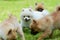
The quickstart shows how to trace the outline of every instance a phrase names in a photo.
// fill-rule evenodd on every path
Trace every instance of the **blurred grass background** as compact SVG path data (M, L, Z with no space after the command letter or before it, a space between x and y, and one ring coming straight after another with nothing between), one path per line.
M22 8L26 8L32 6L33 10L34 9L36 1L38 3L43 2L45 7L45 9L50 10L48 11L52 12L56 6L60 4L60 0L0 0L0 22L1 22L8 17L8 12L10 12L18 18L19 21L20 19L20 13L22 9ZM40 33L34 36L30 34L29 30L27 29L28 30L24 33L25 35L26 40L37 40L37 39L40 35ZM50 39L45 39L47 40L60 40L60 31L59 30L55 30L57 31L54 31L54 33L52 37L52 39L48 38ZM17 40L20 40L20 38L19 36Z

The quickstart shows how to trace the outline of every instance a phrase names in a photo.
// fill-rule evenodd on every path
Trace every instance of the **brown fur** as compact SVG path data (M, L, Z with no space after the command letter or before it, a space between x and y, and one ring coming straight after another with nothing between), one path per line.
M42 3L35 3L36 7L35 5L35 10L38 11L38 9L42 11L43 9L44 11L44 4Z
M44 31L44 33L38 38L38 40L43 40L43 38L46 38L47 36L50 36L51 37L52 34L54 29L60 29L60 10L59 10L60 6L59 6L59 8L57 7L57 10L50 15L48 15L45 17L43 18L38 20L33 20L33 22L31 23L30 28L31 28L31 32L33 30L33 32L37 32L37 31L40 32L40 31ZM58 11L57 11L58 10Z
M0 29L4 30L1 32L4 32L4 36L5 34L7 38L5 39L9 40L12 39L10 40L16 39L16 30L13 25L3 23L0 28ZM10 31L10 32L9 33L9 31Z
M15 29L17 29L17 31L21 38L21 40L25 40L24 34L21 26L16 17L11 14L10 14L8 19L6 20L5 21L5 22L10 23L13 25L14 25ZM13 38L13 37L12 36L12 38Z
M16 34L18 32L20 36L21 38L21 40L25 40L24 34L21 26L16 17L11 14L10 14L8 18L9 19L7 19L2 23L7 23L4 25L10 24L8 25L9 27L11 23L12 26L10 26L15 28L13 29L11 34L6 36L8 36L7 40L8 39L9 40L16 39L17 34L16 36ZM15 29L15 30L14 31L14 29ZM16 31L17 31L17 32L16 32Z

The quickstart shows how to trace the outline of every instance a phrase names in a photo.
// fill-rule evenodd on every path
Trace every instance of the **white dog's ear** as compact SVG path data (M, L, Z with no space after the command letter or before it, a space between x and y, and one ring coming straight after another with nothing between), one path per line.
M32 12L33 11L32 8L28 8L30 9L28 10Z
M32 11L30 8L29 11Z
M23 12L25 8L23 8L22 10Z

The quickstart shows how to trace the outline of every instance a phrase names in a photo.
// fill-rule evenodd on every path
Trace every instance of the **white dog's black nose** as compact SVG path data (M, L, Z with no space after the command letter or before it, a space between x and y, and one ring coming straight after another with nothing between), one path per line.
M26 22L30 20L30 19L25 18L25 20Z

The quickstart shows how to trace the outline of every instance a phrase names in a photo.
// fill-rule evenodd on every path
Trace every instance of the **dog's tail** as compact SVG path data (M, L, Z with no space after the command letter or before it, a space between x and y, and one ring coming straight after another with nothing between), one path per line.
M57 10L55 11L60 11L60 6L57 6Z

